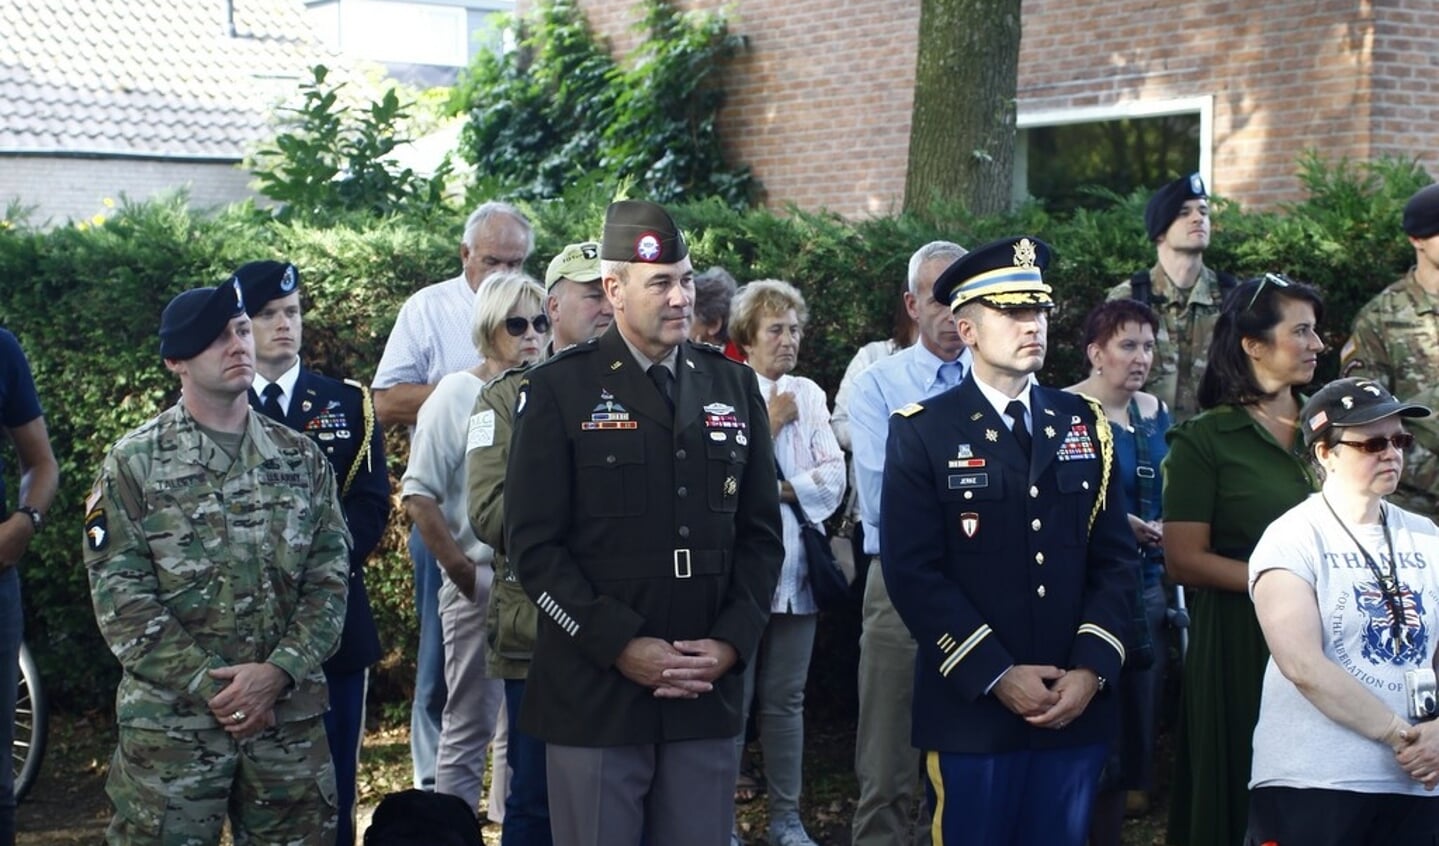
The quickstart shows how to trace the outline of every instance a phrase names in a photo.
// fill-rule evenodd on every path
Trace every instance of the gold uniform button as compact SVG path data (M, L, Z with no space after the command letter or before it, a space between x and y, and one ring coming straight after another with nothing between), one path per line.
M1039 598L1044 598L1046 594L1046 590L1045 586L1041 585L1037 589L1036 593Z
M1033 531L1038 532L1042 527L1042 522L1037 518L1032 521L1031 526Z
M1039 494L1038 486L1032 486L1029 490L1029 494L1031 498L1037 498Z
M1035 555L1035 561L1037 564L1043 566L1045 558L1042 552L1037 552Z

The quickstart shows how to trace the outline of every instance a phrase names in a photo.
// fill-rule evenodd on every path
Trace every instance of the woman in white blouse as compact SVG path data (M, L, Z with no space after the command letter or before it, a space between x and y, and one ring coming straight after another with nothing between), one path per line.
M746 709L758 685L761 748L765 764L770 823L768 841L773 846L815 846L800 821L798 805L801 781L803 738L803 697L816 628L817 610L811 591L795 507L818 525L839 507L845 488L844 456L833 434L825 394L813 380L790 375L796 364L808 312L797 288L783 281L765 280L744 285L733 300L730 333L755 371L768 408L778 470L785 559L771 605L771 617L756 658L746 670ZM743 735L736 742L742 750Z

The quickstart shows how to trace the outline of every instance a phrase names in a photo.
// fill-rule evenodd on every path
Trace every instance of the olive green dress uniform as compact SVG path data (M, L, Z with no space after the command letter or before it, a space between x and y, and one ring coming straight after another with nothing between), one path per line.
M741 729L742 670L756 652L783 557L775 467L766 405L752 371L725 358L716 348L685 342L676 351L673 414L614 326L598 339L569 348L530 371L519 393L506 484L505 523L510 561L540 612L540 623L519 726L546 742L579 747L627 746L735 736ZM663 699L619 673L614 662L631 639L645 635L669 641L713 638L732 644L740 660L708 693L693 699Z
M1183 701L1175 746L1176 754L1168 840L1178 846L1230 846L1243 842L1247 817L1252 735L1258 716L1263 676L1269 653L1247 594L1199 588L1191 591L1191 636L1184 664ZM1210 549L1219 554L1245 562L1269 523L1318 489L1297 432L1294 450L1286 450L1241 407L1225 405L1214 408L1168 431L1169 452L1162 466L1165 521L1205 523L1210 527Z
M1343 348L1341 369L1345 375L1372 378L1406 401L1439 408L1439 298L1426 292L1418 283L1413 268L1402 278L1390 285L1361 308L1354 322L1352 336ZM1398 490L1388 498L1393 504L1434 519L1439 517L1439 420L1432 418L1405 420L1405 428L1416 437L1416 444L1405 456L1405 465Z
M345 614L350 537L337 501L334 472L313 441L252 411L234 460L204 433L179 403L120 440L106 456L87 509L84 552L99 629L124 669L116 698L121 747L113 760L107 789L116 806L111 842L143 843L217 842L228 795L236 802L258 802L254 788L265 787L265 798L288 797L295 802L276 804L273 816L251 812L251 836L271 842L332 843L335 823L334 779L321 718L328 700L321 664L336 648ZM248 662L271 662L289 675L293 686L275 703L277 726L248 741L233 741L206 705L223 687L207 671ZM272 783L276 773L293 772L284 788Z
M1218 273L1204 266L1195 285L1179 297L1167 296L1158 292L1177 290L1160 264L1156 264L1150 271L1152 293L1148 303L1160 317L1154 362L1144 389L1167 403L1176 422L1182 422L1198 413L1197 388L1207 363L1208 346L1220 313L1223 296ZM1107 300L1133 298L1133 285L1127 280L1110 289Z
M491 588L487 619L487 674L492 678L525 679L533 653L537 620L536 605L524 592L505 552L504 525L504 483L513 431L514 413L521 385L525 383L530 365L510 369L486 385L477 399L471 419L471 435L467 460L468 511L472 527L477 538L493 547L495 578Z

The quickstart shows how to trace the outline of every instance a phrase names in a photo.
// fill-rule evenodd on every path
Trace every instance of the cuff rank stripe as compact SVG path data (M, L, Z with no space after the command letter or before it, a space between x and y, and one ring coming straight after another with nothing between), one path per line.
M572 637L576 636L580 626L547 592L543 592L540 596L537 604L539 608L546 612L557 625Z
M1125 661L1126 651L1120 639L1099 625L1091 623L1084 623L1076 630L1079 635L1088 634L1097 637L1113 648L1119 654L1121 665Z
M955 648L953 639L946 635L941 638L940 647L948 654L940 667L941 674L946 677L963 659L987 637L993 632L989 624L983 624L964 641ZM946 640L950 646L945 646Z

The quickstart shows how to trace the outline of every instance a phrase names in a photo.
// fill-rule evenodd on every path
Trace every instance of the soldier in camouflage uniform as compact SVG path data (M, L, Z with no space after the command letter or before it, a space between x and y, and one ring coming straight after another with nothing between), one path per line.
M123 668L116 704L119 740L106 787L116 809L106 838L116 844L215 844L228 814L235 844L331 844L336 834L335 785L322 719L328 697L320 663L335 650L344 617L350 537L337 501L333 469L310 439L249 410L246 393L254 377L253 343L238 281L184 292L169 303L161 320L161 351L166 367L180 377L182 401L122 438L106 456L86 508L84 552L98 627Z
M1153 368L1144 389L1160 398L1170 409L1176 424L1198 413L1196 390L1206 365L1207 351L1220 310L1223 293L1237 283L1233 276L1204 267L1203 253L1210 243L1210 223L1207 193L1202 178L1196 173L1167 184L1154 194L1145 208L1145 223L1149 239L1156 244L1157 262L1149 271L1143 271L1111 289L1106 299L1132 298L1150 305L1160 317Z
M1439 403L1439 184L1420 189L1405 205L1402 226L1415 253L1415 266L1362 307L1354 320L1352 335L1341 352L1341 369L1344 376L1362 376L1380 382L1393 394L1424 405ZM1439 520L1439 417L1405 420L1406 429L1416 437L1416 444L1406 458L1400 486L1389 499L1405 509Z

